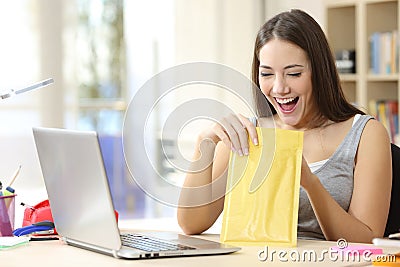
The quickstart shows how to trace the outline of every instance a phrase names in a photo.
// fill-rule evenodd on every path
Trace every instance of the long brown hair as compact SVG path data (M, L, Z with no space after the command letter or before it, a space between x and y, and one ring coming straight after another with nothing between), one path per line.
M313 99L320 112L313 122L308 122L311 128L320 126L327 120L338 122L347 120L356 114L365 114L346 100L341 86L339 77L331 50L325 35L318 23L309 15L303 11L296 9L289 11L280 13L269 20L263 25L259 31L255 42L252 69L252 81L260 88L259 79L259 53L262 47L271 40L277 38L295 44L304 50L307 55L311 66L312 76ZM276 114L274 107L270 104L262 92L258 88L254 88L253 94L255 99L256 109L259 117L264 117L270 115L271 113Z

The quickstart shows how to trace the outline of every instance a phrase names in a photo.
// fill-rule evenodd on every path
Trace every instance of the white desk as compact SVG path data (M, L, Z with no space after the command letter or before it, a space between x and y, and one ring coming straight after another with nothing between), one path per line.
M98 267L105 266L109 267L118 266L186 266L195 267L216 266L218 267L227 266L231 267L236 266L298 266L369 266L364 263L352 260L348 262L340 260L332 261L327 255L323 262L306 261L300 262L294 262L290 260L283 262L278 259L276 255L273 261L270 258L265 261L260 261L258 258L259 251L264 249L264 247L244 247L238 252L226 255L166 258L139 260L122 260L63 244L61 241L35 241L19 247L7 250L0 251L0 265L7 267L37 266L44 267L58 267L71 266L75 267L88 266L94 266ZM299 240L298 245L296 248L268 247L270 253L272 250L279 251L283 250L289 253L304 253L304 251L314 251L318 255L336 244L336 242ZM204 234L199 237L218 241L220 236L213 234ZM400 248L391 247L384 248L384 253L395 253L400 251Z

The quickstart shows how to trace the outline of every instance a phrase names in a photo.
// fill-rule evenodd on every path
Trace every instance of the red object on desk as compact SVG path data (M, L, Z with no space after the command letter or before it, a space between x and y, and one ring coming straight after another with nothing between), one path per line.
M44 200L34 206L26 208L24 212L24 214L22 226L27 226L43 221L49 221L54 222L51 211L49 202L48 200Z
M22 227L31 225L39 222L46 221L54 222L51 211L50 206L49 200L45 200L41 202L40 202L34 206L26 208L24 211L24 215L22 225ZM56 229L54 229L54 234L57 234Z
M28 226L33 224L36 223L44 221L49 221L54 222L54 220L51 211L49 200L45 200L41 202L40 202L34 206L26 208L24 212L24 214L22 226ZM115 209L115 215L118 223L119 215L118 213ZM55 233L56 235L56 232L54 228Z

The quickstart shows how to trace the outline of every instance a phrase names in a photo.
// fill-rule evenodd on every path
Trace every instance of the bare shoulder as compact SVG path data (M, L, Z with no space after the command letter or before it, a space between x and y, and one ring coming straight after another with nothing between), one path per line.
M390 156L390 140L389 135L387 130L382 123L375 119L371 119L366 124L361 137L358 150L358 154L357 158L359 159L364 155L372 160L378 160L375 158L380 157L385 160ZM372 158L371 155L376 155Z
M377 143L389 143L390 141L389 135L387 130L383 124L377 120L373 119L372 119L367 122L367 123L364 129L361 139L362 142Z

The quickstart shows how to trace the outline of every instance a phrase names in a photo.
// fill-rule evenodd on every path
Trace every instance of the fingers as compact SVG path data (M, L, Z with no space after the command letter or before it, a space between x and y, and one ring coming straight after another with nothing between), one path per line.
M225 133L223 135L224 139L220 138L226 145L230 146L232 150L240 155L248 155L249 151L249 147L248 138L249 134L253 142L256 146L258 143L257 134L255 126L252 122L245 117L241 115L233 115L233 114L221 120L221 124Z
M207 129L199 135L199 139L202 140L207 139L212 140L215 144L221 141L228 147L233 151L238 153L240 155L248 155L249 151L249 135L254 145L258 145L258 139L257 135L256 126L247 118L241 115L232 114L226 117L225 117L218 122L214 123L212 127Z
M247 132L245 128L242 124L237 116L231 115L226 118L224 118L221 122L225 130L226 131L231 143L231 149L235 152L237 152L240 156L247 155L248 155L248 139Z
M242 123L245 127L254 145L258 145L258 137L256 129L256 119L254 119L254 122L245 117L240 114L238 115Z

